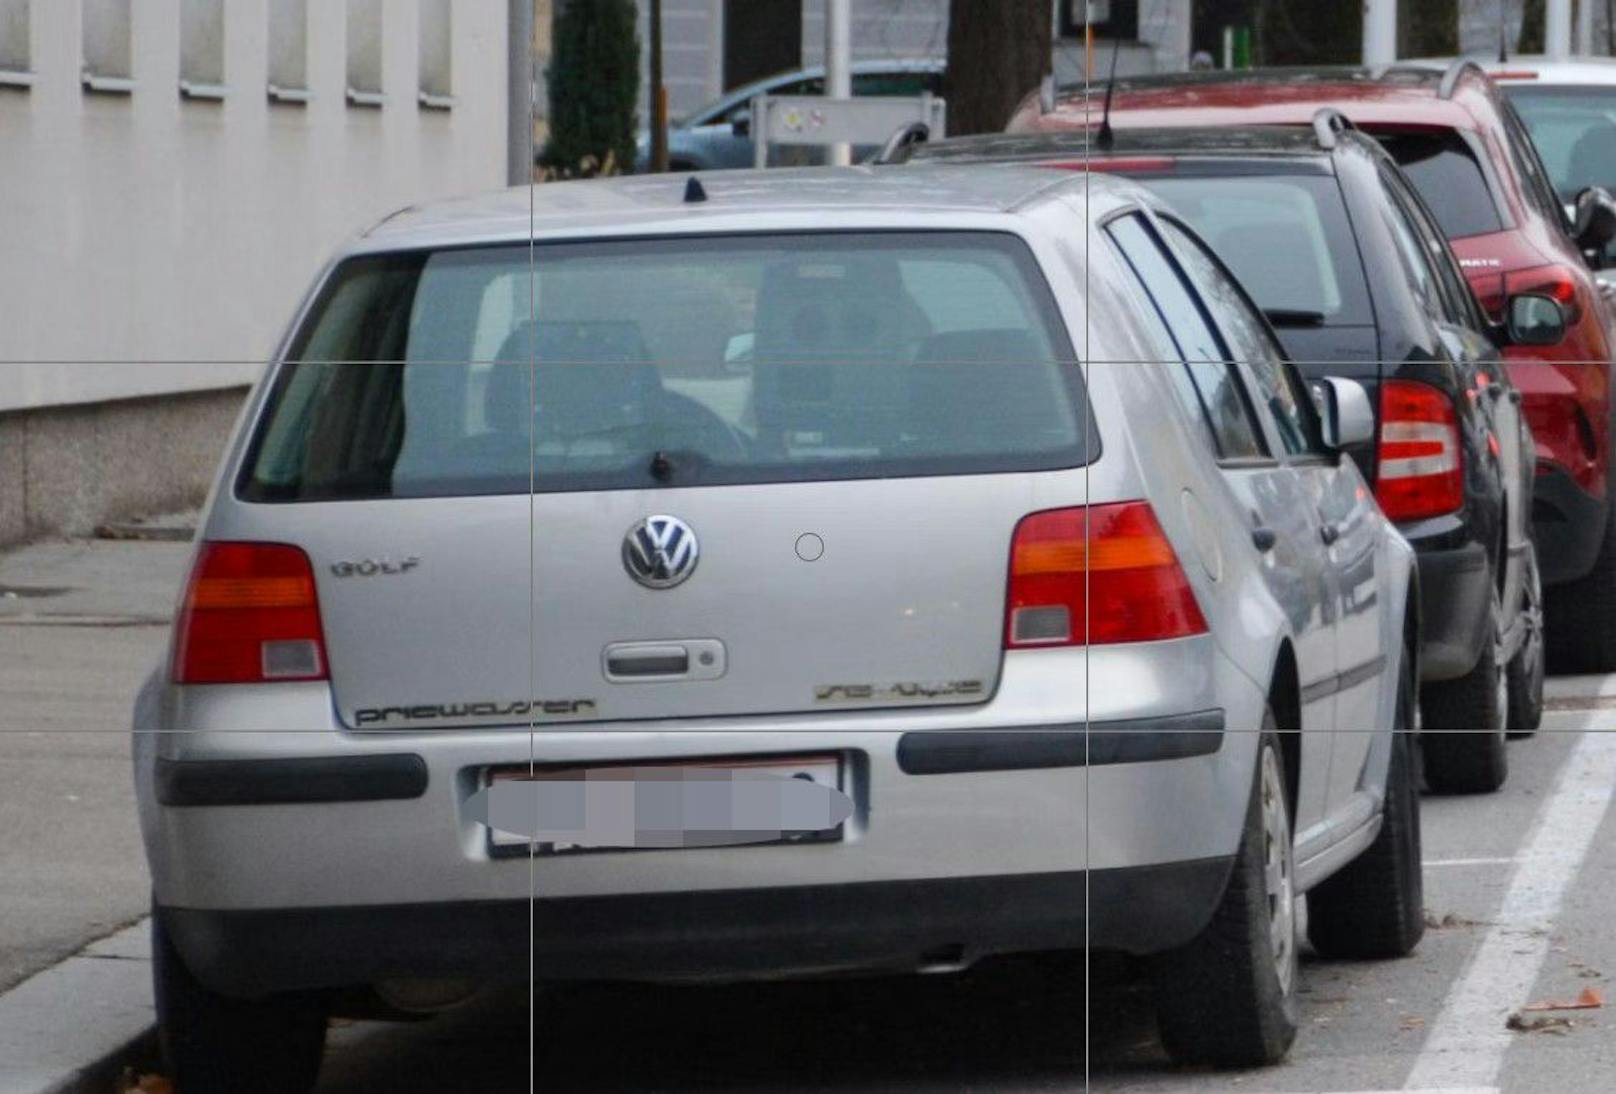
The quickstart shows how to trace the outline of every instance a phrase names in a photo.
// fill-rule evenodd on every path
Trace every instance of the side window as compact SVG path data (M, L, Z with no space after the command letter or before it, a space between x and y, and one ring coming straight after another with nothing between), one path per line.
M1430 315L1439 320L1446 318L1435 271L1427 254L1409 218L1407 210L1395 198L1394 193L1389 193L1390 200L1380 203L1382 215L1392 235L1416 294Z
M1453 324L1479 329L1481 323L1471 291L1448 245L1418 197L1393 171L1387 170L1381 175L1387 195L1416 237L1426 257L1442 302L1444 316Z
M894 71L865 73L854 75L851 80L853 96L917 96L928 90L929 74L923 71Z
M1310 402L1302 386L1243 289L1199 241L1176 222L1163 219L1164 231L1195 280L1206 289L1206 299L1215 320L1228 338L1237 360L1246 362L1257 380L1257 399L1273 414L1285 451L1293 456L1322 452Z
M1522 175L1528 200L1553 223L1565 228L1566 224L1564 211L1534 144L1512 104L1505 100L1499 104L1504 121L1508 141Z
M1211 432L1219 457L1226 460L1264 458L1268 454L1228 351L1219 340L1206 311L1191 286L1167 252L1151 227L1137 213L1113 220L1106 229L1166 327L1182 359L1185 372L1173 370L1172 381L1182 400L1193 405Z

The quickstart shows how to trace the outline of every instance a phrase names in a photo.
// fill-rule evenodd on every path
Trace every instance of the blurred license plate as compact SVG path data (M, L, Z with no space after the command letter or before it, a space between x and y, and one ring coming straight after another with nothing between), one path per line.
M580 799L592 795L618 802L631 799L639 792L622 787L624 783L677 783L683 780L715 784L729 778L744 779L760 776L807 781L831 791L842 791L842 759L836 754L717 759L567 767L534 767L518 766L487 769L485 786L508 781L531 781L537 784L537 794L542 800L545 784L556 784L556 792ZM494 853L522 852L531 846L537 854L562 854L592 851L683 847L835 842L843 838L842 823L829 828L780 834L777 838L724 839L710 834L690 837L696 842L670 843L665 842L598 844L537 839L490 826L489 844ZM593 802L590 813L598 816L599 810Z

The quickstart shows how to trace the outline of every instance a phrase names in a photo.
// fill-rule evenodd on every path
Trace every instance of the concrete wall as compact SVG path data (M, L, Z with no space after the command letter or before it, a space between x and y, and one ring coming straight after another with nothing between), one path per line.
M7 0L11 27L26 6L32 86L0 88L0 411L239 385L253 380L314 274L341 241L398 207L421 200L504 185L506 0L452 0L450 73L431 60L422 68L422 4L430 18L444 0L37 0ZM98 54L119 53L101 41L128 12L128 90L92 94L80 83L88 45ZM279 41L305 11L303 56L306 102L270 100L271 75L294 80L300 73L271 73L271 18ZM181 77L209 78L208 34L216 34L223 63L222 97L182 97ZM418 94L447 75L454 100L449 110L424 106ZM223 22L197 29L182 52L182 16L207 18L211 9ZM376 105L358 105L348 89L382 94Z
M205 496L242 403L243 387L87 405L50 407L0 416L0 545L55 535L88 535L101 523L129 516L172 511L200 504Z

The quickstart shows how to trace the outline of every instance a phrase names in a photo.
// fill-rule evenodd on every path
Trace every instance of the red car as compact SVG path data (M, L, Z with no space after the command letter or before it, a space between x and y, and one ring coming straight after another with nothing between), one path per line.
M1616 671L1616 519L1612 519L1611 455L1616 396L1612 389L1612 353L1616 332L1610 308L1597 287L1583 251L1602 247L1610 218L1588 210L1579 240L1518 114L1477 64L1459 61L1445 71L1419 67L1249 70L1118 80L1108 108L1112 128L1201 128L1233 125L1308 124L1321 107L1333 107L1383 142L1433 210L1480 302L1496 322L1507 296L1525 292L1550 293L1567 310L1567 337L1555 346L1506 348L1511 377L1522 393L1539 454L1533 513L1543 580L1547 584L1546 625L1552 662L1563 671ZM1099 131L1107 89L1102 85L1057 96L1052 109L1038 94L1027 97L1009 122L1010 132Z

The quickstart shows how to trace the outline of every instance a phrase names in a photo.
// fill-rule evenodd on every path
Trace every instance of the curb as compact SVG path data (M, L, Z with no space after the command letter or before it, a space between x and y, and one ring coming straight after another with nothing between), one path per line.
M151 995L149 919L143 920L91 945L0 995L0 1094L109 1094L124 1064L135 1058L149 1058L155 1050L155 1014Z

